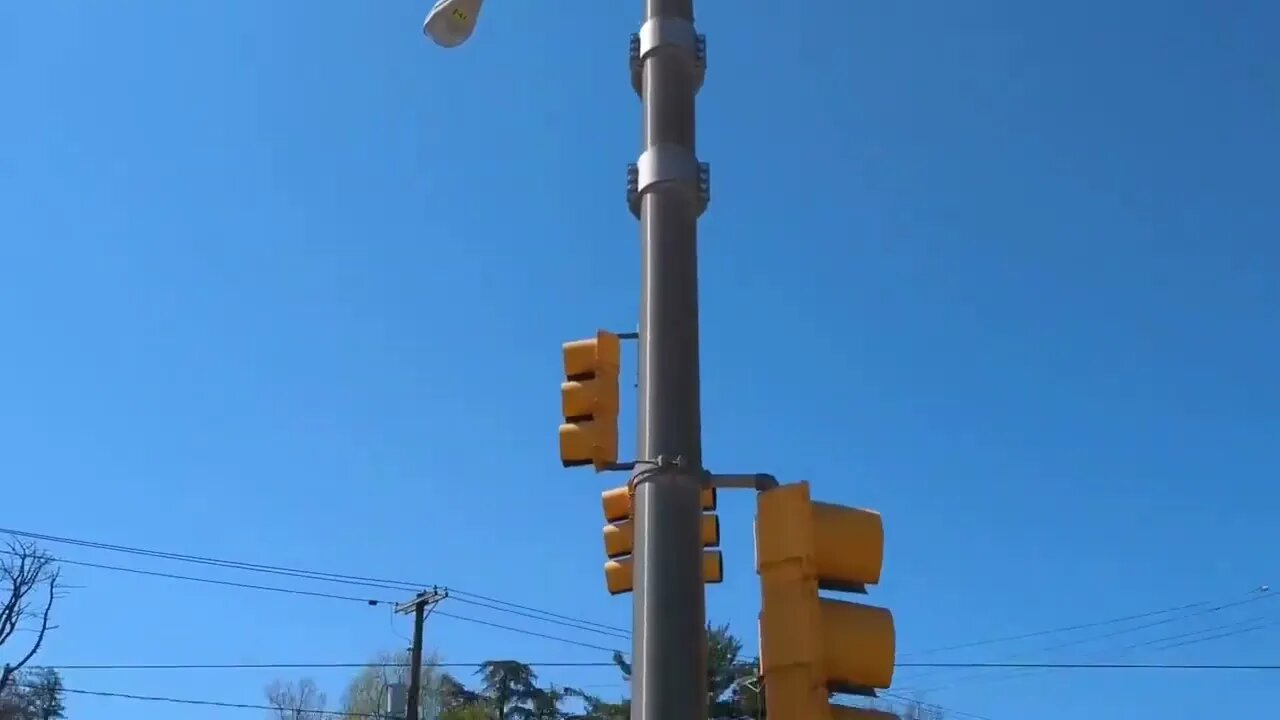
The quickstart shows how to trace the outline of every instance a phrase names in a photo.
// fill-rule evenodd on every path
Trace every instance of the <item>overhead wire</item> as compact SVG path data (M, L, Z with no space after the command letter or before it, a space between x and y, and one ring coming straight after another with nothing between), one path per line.
M171 704L260 711L274 711L280 708L268 704L235 702L157 695L96 690L63 686L60 691L68 694ZM935 703L921 701L892 693L884 693L884 696L923 707L936 709L956 716L978 720L993 720L990 717ZM380 714L317 709L308 711L309 714L328 717L351 718L362 718L372 720L386 720L387 716ZM40 689L36 686L25 685L26 689Z
M1105 620L1007 636L1000 638L963 643L914 653L907 653L897 657L902 658L990 644L1065 633L1077 630L1115 625L1140 619L1178 613L1195 608L1202 608L1191 612L1098 635L1092 635L1017 654L1009 658L1011 660L1058 650L1094 641L1107 639L1146 629L1205 615L1273 596L1254 590L1243 600L1224 603L1217 601L1207 600L1117 617ZM912 683L935 676L938 672L926 672L911 678Z
M509 631L533 637L538 637L585 648L626 655L630 654L618 648L609 647L561 637L493 622L472 617L458 615L453 613L437 610L435 614L472 623Z
M197 577L166 572L149 570L69 559L58 557L56 562L63 564L115 571L148 576L209 584L302 596L357 602L369 605L389 604L394 606L395 600L379 599L272 586L218 579ZM0 554L11 555L10 551L0 550Z
M436 583L415 583L399 580L313 570L277 565L256 563L86 540L0 527L0 533L49 542L196 564L335 583L409 592L416 592L422 588L440 584ZM586 631L618 636L621 632L628 638L631 632L625 628L562 614L457 588L439 585L448 589L451 597L462 602ZM485 606L484 602L504 607Z
M93 690L70 687L63 685L60 691L71 694L142 701L236 709L275 711L277 707L265 704L233 702L120 692ZM887 692L883 695L902 701L912 702L925 707L932 707L957 716L978 720L991 720L993 718L934 703L925 703L907 697ZM311 714L329 717L358 718L367 718L371 720L393 720L381 715L327 710L311 710ZM26 685L26 689L39 689L38 686Z
M1201 601L1140 613L1122 616L1099 621L1065 626L956 644L900 654L899 658L911 657L945 652L1007 642L1011 642L1038 637L1112 625L1134 620L1175 612L1209 604L1210 601Z
M391 590L408 591L430 585L425 584L238 561L110 544L0 528L0 532L32 539L183 562L304 579ZM629 632L624 628L574 617L463 590L449 588L451 598L466 604L577 629L627 639ZM1273 666L1046 663L901 663L897 666L923 668L1106 669L1273 670ZM394 605L396 601L192 576L74 560L58 559L68 564L166 578L256 590L365 603ZM907 653L900 656L904 658L1100 627L1202 607L1209 602L1203 601L1099 621L975 641ZM438 610L440 615L463 621L602 651L620 653L618 649L579 641ZM1115 636L1212 612L1262 598L1248 600L1207 609L1201 612L1124 629L1118 632L1069 642L1052 649ZM368 663L342 663L329 667L369 667ZM982 716L946 708L955 714L985 720ZM608 666L614 663L574 664L565 666ZM1228 634L1199 639L1205 641L1237 634ZM888 696L915 702L911 698L884 693ZM1247 632L1260 628L1246 628L1237 632ZM183 666L165 666L165 669L177 669ZM162 701L183 701L157 697Z
M1254 591L1246 599L1218 604L1195 612L1155 622L1147 623L1113 632L1074 640L1021 654L1023 656L1040 654L1099 640L1107 639L1177 621L1188 620L1277 596L1264 590ZM1038 673L1034 668L1001 675L983 673L964 675L945 684L915 691L920 692L933 692L943 690L967 681L992 682L1027 677ZM1195 633L1185 633L1132 644L1119 648L1103 648L1092 655L1096 657L1125 653L1152 644L1206 632L1202 630ZM1174 645L1173 647L1194 644L1261 629L1264 625L1244 629L1236 632L1196 639ZM1060 669L1046 663L1042 670ZM931 674L926 674L912 680L917 681ZM1156 650L1170 649L1165 647Z
M454 591L450 589L450 598L462 603L541 621L576 629L619 638L625 640L629 640L631 636L629 632L625 633L587 628L575 623L547 617L541 617L531 612L523 612L519 610L503 607L473 600L463 596L455 596Z
M196 669L251 668L274 669L325 668L404 667L403 663L262 663L256 664L148 665L44 665L31 667L59 670L120 669ZM142 701L239 709L272 711L278 708L266 704L232 702L108 691L91 690L63 686L62 691L71 694ZM1042 667L1085 669L1193 670L1198 671L1221 670L1257 670L1280 671L1280 665L1172 664L1107 664L1060 663L1038 665ZM919 700L900 693L883 691L880 696L937 710L971 720L993 720L988 716L962 710L947 705ZM361 718L373 719L381 717L373 714L323 710L314 710L314 714L330 717ZM604 663L539 662L526 664L542 667L580 667L613 665ZM953 663L945 665L964 666L1011 667L1016 665L1000 663ZM474 667L481 663L425 663L432 667ZM1017 666L1033 667L1029 664Z
M1138 670L1249 671L1280 671L1280 664L1173 663L1113 663L1029 662L1025 663L1005 662L943 662L939 663L907 663L905 667L1011 669ZM267 663L77 664L31 665L31 669L48 669L60 671L111 671L118 670L141 671L185 670L261 669L333 669L400 668L409 667L408 663L362 662L322 662L296 663L277 662ZM618 668L617 663L602 661L534 661L520 663L531 667ZM472 668L484 666L484 662L423 662L423 667L446 668Z
M410 663L360 662L336 662L302 663L275 662L271 663L199 663L183 664L179 663L107 664L65 664L29 665L30 669L46 669L60 671L95 671L100 670L113 671L117 670L140 671L183 670L265 669L352 669L375 668L408 668ZM616 663L603 661L540 661L520 663L533 667L602 667L617 668ZM436 668L474 668L483 666L484 662L434 662L424 661L421 666Z
M237 709L274 711L280 708L271 705L251 703L243 703L186 698L107 691L89 690L62 686L61 692L71 694L174 704L191 705ZM379 714L324 710L307 710L308 714L331 717L354 718L367 718L371 720L387 720L386 716ZM41 689L37 686L24 685L25 689Z
M1202 642L1208 642L1214 640L1245 634L1270 627L1280 624L1280 622L1269 622L1259 625L1255 625L1228 632L1201 638L1179 642L1155 648L1157 650L1166 650Z
M886 691L882 691L880 695L903 702L912 703L922 707L935 709L945 714L950 714L975 720L993 720L990 717L965 711L959 710L953 707L919 700L914 698L899 694Z
M58 558L59 563L162 578L261 591L362 603L368 605L397 605L396 601L388 599L351 596L218 579L208 578L91 562ZM604 652L628 654L618 648L605 646L504 624L441 610L435 610L436 615L525 635ZM0 554L12 554L8 551L0 550Z

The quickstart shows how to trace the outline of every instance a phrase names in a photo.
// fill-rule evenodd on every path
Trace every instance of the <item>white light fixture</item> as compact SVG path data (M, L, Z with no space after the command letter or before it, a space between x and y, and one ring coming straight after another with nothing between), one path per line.
M464 42L472 35L484 0L437 0L424 21L423 30L424 34L440 46L448 48L456 47Z

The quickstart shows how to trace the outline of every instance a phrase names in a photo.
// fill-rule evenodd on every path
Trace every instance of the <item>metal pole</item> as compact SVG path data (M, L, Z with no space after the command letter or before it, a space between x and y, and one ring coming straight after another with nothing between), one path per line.
M424 614L426 603L422 598L414 603L414 627L413 632L406 707L406 720L418 720L419 714L420 679L421 673Z
M643 100L643 151L633 171L632 209L639 217L642 250L641 305L639 344L638 458L645 461L680 459L684 470L653 472L635 486L634 603L633 609L632 720L703 720L707 712L706 678L705 599L701 567L700 508L700 474L701 464L697 253L697 221L706 204L705 176L695 154L695 96L701 84L704 59L701 42L693 27L693 0L645 0L645 23L633 44L633 81Z

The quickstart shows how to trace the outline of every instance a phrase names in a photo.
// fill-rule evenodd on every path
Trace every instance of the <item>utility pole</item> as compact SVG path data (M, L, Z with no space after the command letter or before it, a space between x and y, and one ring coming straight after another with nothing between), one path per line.
M709 197L709 175L695 155L695 98L705 70L705 44L694 28L693 0L645 0L645 20L631 47L632 83L643 103L643 150L629 176L629 202L639 221L642 252L637 457L641 460L632 479L635 523L633 625L632 720L703 720L707 713L704 580L702 575L700 385L697 252L697 223Z
M396 607L395 612L401 614L412 612L414 616L414 628L413 632L407 697L406 702L405 720L419 720L420 680L422 659L423 629L427 610L448 596L448 591L433 587L431 590L421 592L411 600Z

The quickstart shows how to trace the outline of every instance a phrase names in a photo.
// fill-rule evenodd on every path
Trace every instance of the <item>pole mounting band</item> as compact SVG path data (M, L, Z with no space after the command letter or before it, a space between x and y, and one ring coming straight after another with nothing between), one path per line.
M645 60L658 51L673 50L683 55L691 62L694 75L694 91L701 89L705 78L706 66L706 37L697 33L693 23L687 19L665 16L649 18L642 26L639 33L633 33L630 38L629 61L632 86L637 94L643 96L643 72Z
M660 455L655 461L637 461L635 465L635 472L629 480L627 487L629 495L634 496L638 485L648 482L696 479L701 487L706 484L707 476L706 470L692 469L686 466L683 457L672 458Z
M684 193L694 206L697 217L704 212L710 200L710 164L699 162L693 152L684 146L673 143L660 143L647 148L640 156L637 162L628 166L627 187L627 201L632 214L639 219L643 196L649 192L666 191L675 191Z

